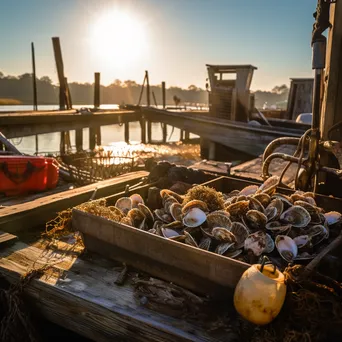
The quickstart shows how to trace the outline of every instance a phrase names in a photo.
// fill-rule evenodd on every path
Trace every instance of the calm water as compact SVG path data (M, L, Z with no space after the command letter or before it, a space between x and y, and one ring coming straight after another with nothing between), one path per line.
M158 158L169 157L175 162L186 159L195 160L199 160L199 145L189 145L177 144L180 138L180 130L169 126L167 128L167 142L172 144L156 145L145 145L141 144L141 130L139 122L132 122L130 125L130 143L128 146L124 141L124 126L114 125L102 126L101 131L102 145L105 150L111 150L117 155L127 155L135 157L142 155L147 157L154 156ZM59 151L60 147L60 132L52 133L38 135L38 153L41 154L50 152L55 153ZM36 136L26 136L28 137L9 139L21 152L31 154L36 153ZM162 141L162 129L160 123L152 123L152 137L153 141ZM32 110L32 106L0 106L0 111L15 111ZM89 128L83 128L83 150L89 149ZM75 131L70 131L70 138L72 151L76 151L75 144ZM59 105L51 106L39 106L39 110L51 110L58 109ZM102 105L100 109L118 109L119 105ZM93 106L79 105L73 108L89 107ZM194 138L199 137L191 133L189 138Z

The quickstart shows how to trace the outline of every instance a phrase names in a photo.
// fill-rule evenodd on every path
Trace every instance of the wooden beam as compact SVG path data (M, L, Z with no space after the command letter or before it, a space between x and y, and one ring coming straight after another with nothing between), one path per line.
M70 208L89 200L95 189L97 190L95 198L105 197L124 190L126 185L132 185L138 183L142 177L147 177L148 172L142 171L137 171L118 176L104 181L55 194L39 198L26 203L9 206L0 210L0 228L2 231L11 232L30 229L45 224L45 222L55 217L57 212Z
M94 127L89 127L89 148L90 150L94 150L96 146L96 131Z
M95 72L94 77L95 75L94 92L94 108L98 109L100 106L100 74L99 72Z
M165 109L166 105L166 90L165 83L163 80L162 85L162 99L163 109Z
M150 91L149 76L147 69L145 72L146 85L147 95L146 93L147 97L147 106L150 106L151 105L150 100Z
M145 144L146 142L146 122L145 118L141 118L140 120L141 134L141 143Z
M32 71L33 89L33 110L36 111L38 110L37 93L36 73L35 57L35 53L34 44L32 41L31 45L32 63Z
M76 130L75 131L75 143L77 152L82 151L83 149L83 129L78 129Z
M321 134L323 139L328 140L328 132L331 127L342 120L342 1L338 1L335 3L330 5L330 20L332 27L329 31L328 36L327 51L325 75L325 93L323 98L321 122ZM342 141L342 129L341 128L338 134L337 130L333 136L334 140Z
M0 231L0 249L7 247L12 244L18 240L17 236L4 232Z
M124 124L124 139L127 144L129 144L129 122L128 122Z

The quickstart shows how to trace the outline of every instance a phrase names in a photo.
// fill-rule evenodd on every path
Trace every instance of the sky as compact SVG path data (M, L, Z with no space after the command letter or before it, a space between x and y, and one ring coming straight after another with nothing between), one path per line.
M65 74L69 82L94 82L94 72L101 72L101 84L108 85L116 79L132 80L142 84L145 69L149 71L151 84L159 84L164 80L168 86L179 86L185 88L192 84L204 89L207 75L206 64L252 64L258 68L254 73L251 90L271 90L275 85L289 84L291 77L312 77L310 43L316 0L50 0L0 0L0 71L7 75L19 75L31 71L31 41L35 44L37 77L48 76L57 84L57 76L51 38L60 37Z

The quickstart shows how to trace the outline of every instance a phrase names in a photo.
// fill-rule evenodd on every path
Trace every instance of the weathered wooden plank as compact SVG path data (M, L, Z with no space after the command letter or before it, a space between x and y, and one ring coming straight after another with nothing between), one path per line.
M55 217L56 213L62 210L73 207L79 204L89 200L95 189L98 188L94 199L108 196L117 192L123 191L126 185L132 185L138 183L142 178L147 176L149 172L143 171L137 171L118 176L114 178L71 190L36 199L27 203L19 204L0 209L0 226L3 231L11 232L29 229L43 224L47 221Z
M32 306L49 320L95 341L129 340L146 342L159 341L173 342L178 341L219 341L218 337L211 337L203 327L193 325L181 319L171 317L146 309L136 300L133 287L127 281L122 287L114 284L120 272L114 263L92 255L90 261L62 253L69 248L67 244L59 242L60 250L56 251L29 246L19 242L0 253L0 273L11 282L17 282L20 277L33 267L38 268L44 265L54 265L52 271L48 271L39 279L32 280L24 290L31 300Z
M0 248L3 248L13 243L17 240L17 236L4 232L0 231Z

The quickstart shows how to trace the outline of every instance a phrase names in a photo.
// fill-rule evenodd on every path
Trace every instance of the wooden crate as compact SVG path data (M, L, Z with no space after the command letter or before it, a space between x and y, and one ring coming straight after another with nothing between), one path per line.
M86 248L90 251L98 253L108 258L121 261L153 276L172 282L199 293L223 296L232 294L229 290L235 287L242 274L249 266L245 263L223 256L174 241L122 224L118 223L74 209L73 214L73 225L75 229L81 232ZM248 185L258 184L258 182L247 181L232 177L220 177L203 184L224 192L228 192L235 189L241 189ZM326 210L342 210L342 200L325 196L317 195L316 202ZM133 191L145 194L148 186ZM112 200L124 196L124 193L113 195ZM280 192L290 193L293 191L281 188Z

